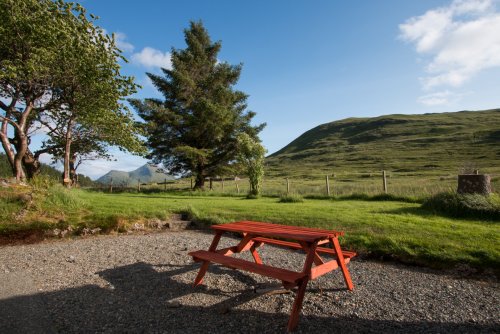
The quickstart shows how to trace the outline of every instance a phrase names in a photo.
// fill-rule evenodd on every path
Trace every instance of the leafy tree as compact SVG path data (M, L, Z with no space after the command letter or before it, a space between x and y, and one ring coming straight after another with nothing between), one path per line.
M265 125L252 126L250 122L256 113L247 110L247 94L233 88L240 76L242 65L231 65L225 62L218 62L217 55L222 47L220 42L213 43L201 22L191 22L189 29L184 30L187 49L171 49L172 69L162 69L164 76L147 73L155 86L164 95L164 100L157 99L131 100L131 103L145 121L144 125L147 135L147 143L150 149L150 158L157 163L163 163L171 172L196 175L195 188L203 188L205 177L213 176L235 159L238 150L237 135L243 133L256 140L259 133Z
M249 195L259 195L264 174L264 163L266 150L258 141L249 136L245 132L238 135L239 154L237 158L238 162L244 166L247 175L249 179L250 186Z
M103 30L94 25L95 17L87 18L85 9L80 4L48 0L3 0L0 4L0 96L0 140L5 151L13 173L18 180L33 176L39 169L38 157L42 153L54 153L54 150L64 148L64 159L65 179L69 179L69 166L71 158L76 152L70 152L73 141L73 128L81 126L88 128L97 127L99 136L87 137L112 145L116 145L133 152L141 152L141 143L132 117L122 104L122 99L137 90L132 78L121 75L118 60L123 58L115 44L114 37L106 35ZM30 134L44 119L52 119L53 125L62 127L58 133L64 133L64 138L49 138L49 142L57 142L57 148L46 145L39 151L33 154L29 148ZM10 127L14 135L12 139L8 137Z

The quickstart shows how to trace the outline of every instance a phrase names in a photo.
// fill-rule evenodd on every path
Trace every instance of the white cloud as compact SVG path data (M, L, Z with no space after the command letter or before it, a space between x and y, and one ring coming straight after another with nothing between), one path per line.
M427 74L421 80L423 88L427 90L442 86L459 87L482 71L495 67L500 67L500 14L496 9L494 0L455 0L449 6L433 9L420 16L412 17L399 26L402 39L415 45L416 52L429 57L425 70Z
M126 41L127 37L124 33L118 32L116 33L115 34L115 40L117 47L123 51L124 52L133 52L134 50L134 46L130 43Z
M169 52L163 52L150 47L145 47L138 53L134 53L131 58L133 62L150 68L155 67L159 67L167 69L171 69L172 67L171 60L171 56Z
M448 90L443 91L424 95L418 98L418 102L426 106L430 107L448 105L459 100L463 96L460 94L454 93Z

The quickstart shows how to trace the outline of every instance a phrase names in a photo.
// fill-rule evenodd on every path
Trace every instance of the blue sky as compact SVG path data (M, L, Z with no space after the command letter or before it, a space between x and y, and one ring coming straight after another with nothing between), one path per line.
M169 54L171 48L185 48L183 31L191 20L202 20L213 40L222 40L222 49L218 59L234 64L243 63L243 70L237 88L249 94L249 109L257 113L255 123L267 122L261 138L269 153L275 152L306 131L320 124L349 117L367 117L397 113L407 114L495 108L500 106L500 8L498 0L414 1L387 0L371 1L334 1L330 0L298 1L293 0L253 1L216 0L210 1L166 1L86 0L81 3L92 13L101 17L96 23L110 33L115 33L129 63L123 65L123 73L134 76L143 87L135 96L140 98L159 96L145 76L146 71L158 73L160 66L170 67ZM104 174L110 169L131 170L144 164L145 160L117 152L115 161L91 161L80 167L79 171L94 178Z

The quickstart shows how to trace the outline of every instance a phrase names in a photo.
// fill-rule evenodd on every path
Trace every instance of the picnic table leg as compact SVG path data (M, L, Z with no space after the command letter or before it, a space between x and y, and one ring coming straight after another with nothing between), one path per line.
M298 324L301 309L306 289L309 279L307 276L300 282L296 297L294 301L288 324L287 329L288 332L292 332L296 327Z
M202 282L202 280L208 268L210 261L203 261L203 262L196 278L195 279L194 286L199 286ZM213 252L215 251L217 247L223 232L217 231L211 244L209 248L209 251Z
M258 242L252 245L250 249L252 255L254 259L257 264L261 264L263 263L256 249L262 244Z
M294 301L287 328L288 332L290 332L294 330L298 323L304 297L307 285L310 278L311 272L311 267L315 259L317 243L310 243L312 244L303 245L307 247L307 254L303 269L303 271L306 275L300 282L296 297Z
M353 290L353 285L351 277L345 262L343 254L337 237L329 239L333 244L333 245L336 255L337 262L341 269L344 277L345 282L349 290Z

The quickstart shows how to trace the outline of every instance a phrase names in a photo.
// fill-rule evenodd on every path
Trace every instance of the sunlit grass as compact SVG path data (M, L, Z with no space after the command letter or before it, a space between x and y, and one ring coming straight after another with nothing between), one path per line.
M237 220L255 220L286 224L342 230L347 233L341 242L344 246L362 253L376 255L387 255L407 262L439 266L448 266L452 264L463 263L483 267L495 267L500 265L500 226L493 222L477 220L455 219L439 216L420 208L420 204L390 201L330 200L305 200L301 203L280 204L276 198L262 198L249 200L243 197L189 196L168 195L112 194L81 192L81 196L89 206L93 213L103 217L120 215L128 217L155 216L165 216L170 213L194 210L198 219L205 221L226 222Z

